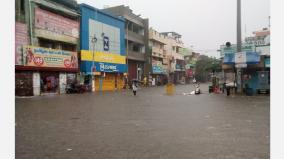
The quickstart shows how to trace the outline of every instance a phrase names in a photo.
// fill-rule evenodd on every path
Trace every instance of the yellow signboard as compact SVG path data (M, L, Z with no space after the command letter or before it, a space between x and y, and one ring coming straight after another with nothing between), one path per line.
M124 56L122 56L118 54L113 54L101 52L95 52L94 57L94 61L99 62L113 63L120 64L126 64L126 57ZM81 60L84 61L93 61L93 52L88 50L81 50Z

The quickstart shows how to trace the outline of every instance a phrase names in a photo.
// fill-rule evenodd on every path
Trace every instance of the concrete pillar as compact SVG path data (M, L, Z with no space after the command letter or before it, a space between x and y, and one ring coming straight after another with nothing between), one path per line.
M40 94L40 73L38 72L34 72L33 75L33 92L34 96L39 96Z
M66 73L60 73L59 76L59 93L61 94L65 94L66 92L66 86L67 82Z

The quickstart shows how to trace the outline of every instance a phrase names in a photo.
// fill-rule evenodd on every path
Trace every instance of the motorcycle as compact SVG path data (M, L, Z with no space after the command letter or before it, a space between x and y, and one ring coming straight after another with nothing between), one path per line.
M201 92L200 87L199 89L199 84L198 84L195 89L195 94L200 94Z
M88 90L86 86L85 85L81 85L72 84L68 85L67 84L66 91L67 94L78 93L83 93L87 91Z

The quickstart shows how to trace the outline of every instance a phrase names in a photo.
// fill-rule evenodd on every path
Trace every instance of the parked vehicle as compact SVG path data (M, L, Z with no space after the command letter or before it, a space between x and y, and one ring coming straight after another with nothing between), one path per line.
M87 91L88 91L87 86L79 84L73 84L75 83L69 85L68 84L66 88L66 92L67 94L78 93L83 93Z
M200 94L201 93L200 89L199 84L197 84L195 90L195 94Z

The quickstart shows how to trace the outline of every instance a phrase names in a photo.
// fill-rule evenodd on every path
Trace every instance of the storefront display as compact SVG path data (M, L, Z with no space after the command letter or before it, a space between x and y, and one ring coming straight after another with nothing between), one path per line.
M41 85L40 83L41 88L41 92L44 93L58 93L59 91L59 73L57 72L41 72L40 75Z

